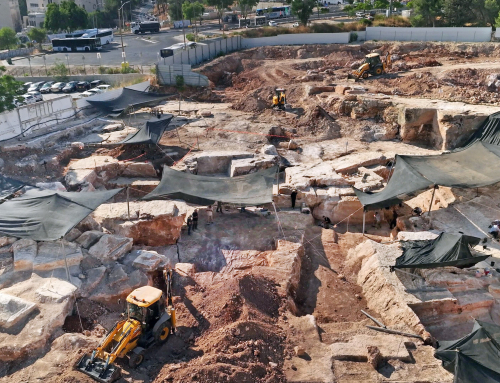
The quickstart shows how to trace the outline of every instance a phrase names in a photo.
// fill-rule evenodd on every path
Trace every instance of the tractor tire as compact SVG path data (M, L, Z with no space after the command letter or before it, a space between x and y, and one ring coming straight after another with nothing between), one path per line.
M379 66L380 67L376 67L374 70L374 74L376 75L380 75L383 74L383 68Z
M134 369L140 365L143 362L144 358L144 352L145 352L144 348L140 347L135 347L137 348L133 349L129 356L129 366Z
M369 75L367 71L365 71L364 73L363 71L362 77L363 79L367 79Z
M170 321L166 321L158 328L154 335L156 342L161 343L165 343L168 338L170 334L171 328L172 326Z

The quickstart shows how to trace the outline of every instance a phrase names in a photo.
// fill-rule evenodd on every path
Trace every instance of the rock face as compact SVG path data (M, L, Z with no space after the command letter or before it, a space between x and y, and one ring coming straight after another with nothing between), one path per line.
M244 175L256 172L260 170L269 168L273 166L277 163L277 156L269 155L264 156L255 158L243 159L232 159L230 167L230 176L233 177L237 176Z
M13 244L12 248L14 255L14 270L19 271L28 270L32 270L33 266L33 263L37 253L37 244L35 241L28 239L21 239Z
M92 293L89 297L89 299L105 304L116 305L118 299L123 299L136 288L147 285L151 285L151 282L145 274L140 270L134 270L131 274L127 275L121 267L116 267L107 278L103 279L96 289Z
M187 171L194 174L204 175L217 174L225 174L229 175L231 163L233 160L244 159L250 159L255 156L251 153L247 152L215 151L205 151L201 154L192 155L175 167L179 170Z
M142 202L130 202L130 222L128 219L127 203L118 203L102 205L93 213L94 218L104 227L115 234L132 238L135 245L160 246L171 245L176 243L185 220L186 214L191 214L194 208L181 201L154 201Z
M31 278L2 290L1 294L15 297L27 303L29 307L36 302L36 306L25 319L14 325L9 332L0 331L0 362L6 362L13 361L20 358L33 357L40 353L47 344L47 341L52 338L56 331L60 331L66 317L73 307L74 300L71 295L65 294L65 298L60 299L52 297L47 299L49 292L43 292L41 287L51 283L48 278L42 278L33 273ZM39 299L43 294L44 295L42 304ZM53 278L52 283L55 285L57 279ZM37 295L37 291L43 293Z
M303 189L310 186L322 187L329 186L351 186L353 183L343 177L335 171L332 162L327 161L311 166L290 167L285 169L285 175L286 183L289 184L298 189Z
M104 262L115 261L120 258L131 250L134 241L130 238L122 237L106 234L100 238L98 242L89 249L89 254L103 261Z
M33 303L17 297L6 294L0 293L0 328L7 329L12 327L28 317L30 313L36 309L36 305Z
M69 242L63 240L59 242L39 242L37 255L33 262L33 270L43 271L56 269L68 266L79 265L83 257L80 247L79 247L73 243Z
M96 243L105 233L95 230L91 230L84 233L79 237L75 241L83 248L88 249Z

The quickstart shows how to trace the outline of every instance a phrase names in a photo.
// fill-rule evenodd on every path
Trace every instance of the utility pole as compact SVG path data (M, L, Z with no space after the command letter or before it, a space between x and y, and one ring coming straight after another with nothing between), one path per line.
M121 8L118 11L119 21L120 29L121 45L122 51L122 55L123 63L125 63L125 59L126 57L124 49L123 38L123 32L122 25L120 21L120 12L124 11L123 10L124 5L125 5L128 3L130 3L130 1L124 2L126 3L121 4ZM123 13L122 14L123 16Z

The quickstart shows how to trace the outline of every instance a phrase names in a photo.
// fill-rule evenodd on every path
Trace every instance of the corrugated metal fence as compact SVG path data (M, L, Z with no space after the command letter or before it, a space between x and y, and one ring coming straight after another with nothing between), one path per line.
M444 27L430 28L396 27L366 27L366 40L395 41L424 41L457 42L487 42L491 41L492 27Z
M160 59L159 63L166 65L184 64L195 65L205 62L222 55L242 49L241 42L241 36L234 36L232 37L215 39L213 40L207 40L198 44L195 48L191 49L183 50L169 57Z
M177 81L177 76L182 76L184 79L184 84L191 86L200 86L204 87L209 85L209 81L208 77L198 73L192 72L190 65L157 65L157 77L159 84L164 85L176 85Z

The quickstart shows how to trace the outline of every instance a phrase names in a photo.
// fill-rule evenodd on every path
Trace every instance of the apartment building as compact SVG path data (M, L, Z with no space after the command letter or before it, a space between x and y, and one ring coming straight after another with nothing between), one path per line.
M20 32L22 28L22 21L19 6L18 0L0 0L0 28L5 27L9 27L13 29L17 32Z
M40 27L44 20L44 14L49 4L54 3L60 4L61 0L27 0L28 20L28 25L36 27ZM104 0L73 0L77 5L83 8L89 13L103 8L103 4Z

